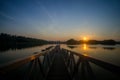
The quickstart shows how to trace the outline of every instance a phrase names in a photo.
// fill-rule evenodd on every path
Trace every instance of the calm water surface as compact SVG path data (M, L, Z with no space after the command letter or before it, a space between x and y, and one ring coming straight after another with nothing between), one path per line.
M120 45L92 45L83 44L79 45L62 45L62 47L73 51L77 52L81 54L87 55L95 58L98 59L111 63L116 65L120 66Z
M116 45L112 46L108 45L89 45L85 44L77 45L66 45L62 44L61 47L63 48L77 52L80 54L81 54L93 57L97 59L102 60L106 62L112 63L112 64L120 66L120 45ZM17 59L23 58L28 56L33 55L34 52L42 52L40 51L50 46L52 45L42 45L44 46L39 46L28 48L14 49L10 49L5 51L1 50L3 51L0 51L0 65L2 65L9 62L13 61ZM107 70L102 68L99 66L97 66L97 65L90 62L89 62L95 77L96 77L96 80L120 80L120 77ZM23 70L22 70L23 72L25 71ZM55 46L54 44L53 46Z
M42 52L40 51L50 46L52 45L43 45L41 46L31 47L27 48L15 49L10 49L5 51L1 51L0 54L0 65L4 64L5 63L13 61L17 59L24 58L26 57L34 54L34 52Z
M61 45L62 48L64 48L80 53L78 54L82 54L85 55L90 56L97 59L110 63L114 64L115 65L120 66L120 45L116 45L112 46L108 45L92 45L82 44L80 45ZM114 74L108 70L105 69L97 65L90 62L89 63L93 73L96 78L95 80L120 80L120 77L119 76ZM88 78L87 80L89 80Z
M112 45L114 46L106 45L89 45L85 44L77 45L66 45L62 44L61 47L67 49L77 52L81 54L87 55L101 60L117 65L119 65L120 67L120 45ZM29 47L31 48L16 49L10 49L6 51L1 51L0 54L0 64L7 63L7 62L21 58L23 58L31 55L35 52L41 52L41 50L46 48L52 45L41 45L43 46ZM53 46L55 46L54 44Z

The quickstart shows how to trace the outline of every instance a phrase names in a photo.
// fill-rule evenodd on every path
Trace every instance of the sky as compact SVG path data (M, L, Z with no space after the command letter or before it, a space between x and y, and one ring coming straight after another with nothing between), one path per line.
M6 33L14 35L19 35L24 36L41 39L50 40L59 40L63 41L72 38L79 40L80 40L84 37L86 37L89 39L93 39L100 40L109 39L120 40L120 0L0 0L0 33Z

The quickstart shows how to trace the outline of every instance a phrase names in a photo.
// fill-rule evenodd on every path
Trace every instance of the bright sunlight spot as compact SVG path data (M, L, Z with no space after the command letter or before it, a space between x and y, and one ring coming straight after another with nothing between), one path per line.
M89 39L87 37L83 37L83 40L86 41Z
M83 44L83 50L87 50L87 45L85 44Z

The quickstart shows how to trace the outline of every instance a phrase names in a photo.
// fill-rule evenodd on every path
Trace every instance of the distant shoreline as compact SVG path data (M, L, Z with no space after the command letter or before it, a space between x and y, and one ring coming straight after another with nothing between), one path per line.
M66 41L66 44L74 45L85 44L95 44L108 45L113 45L120 44L120 41L117 42L117 41L111 39L107 40L97 41L99 40L91 40L85 41L81 40L79 41L72 39L70 39Z
M0 44L3 45L16 45L25 44L34 45L47 44L48 42L48 41L41 39L31 38L22 36L12 35L4 33L1 33L0 36L0 41L1 43Z
M16 46L22 45L26 45L33 46L37 45L52 44L68 44L72 45L87 44L94 44L109 45L113 45L120 44L120 41L116 41L112 39L99 41L100 40L87 40L89 41L79 40L79 41L74 39L70 39L66 41L62 42L63 41L49 41L41 39L31 38L22 36L12 35L4 33L0 33L0 46L14 46L18 45Z

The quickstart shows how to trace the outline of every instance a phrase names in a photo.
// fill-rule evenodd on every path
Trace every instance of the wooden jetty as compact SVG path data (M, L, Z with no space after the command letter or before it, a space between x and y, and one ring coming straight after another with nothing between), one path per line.
M96 65L108 71L119 78L118 80L120 79L119 74L120 76L120 67L103 61L87 56L68 50L61 48L60 49L60 45L58 45L53 47L53 46L46 49L39 53L39 52L34 53L33 55L26 58L17 60L0 66L0 80L86 80L90 79L94 80L98 80L95 75L92 69L94 69L91 67L91 63Z

